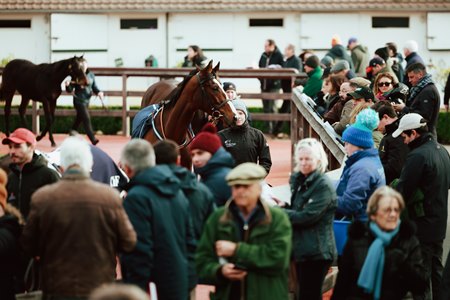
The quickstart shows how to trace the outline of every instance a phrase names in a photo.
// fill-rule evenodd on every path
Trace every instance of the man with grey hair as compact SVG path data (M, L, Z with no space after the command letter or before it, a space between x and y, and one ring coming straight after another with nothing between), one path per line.
M152 145L143 139L133 139L125 145L121 155L120 164L130 180L125 189L128 193L124 201L124 207L137 233L138 242L134 251L121 255L122 274L124 282L134 284L147 291L151 282L155 283L159 299L188 299L188 263L195 250L195 245L188 201L185 197L181 188L181 182L167 165L155 165L155 154Z
M32 197L29 217L22 236L22 244L25 251L31 256L40 258L41 270L41 285L45 299L59 300L76 299L86 299L93 290L101 285L115 280L116 256L120 251L129 251L133 249L136 243L136 234L123 208L118 192L109 186L94 181L89 178L89 174L93 161L91 152L87 142L75 137L68 137L61 146L61 166L63 173L62 181L45 186L35 192Z
M424 65L425 65L424 61L418 53L418 43L414 40L409 40L404 44L403 51L406 61L406 65L405 69L416 63L420 63ZM407 85L409 87L411 87L411 83L409 81L407 76L404 76L403 81L403 83Z

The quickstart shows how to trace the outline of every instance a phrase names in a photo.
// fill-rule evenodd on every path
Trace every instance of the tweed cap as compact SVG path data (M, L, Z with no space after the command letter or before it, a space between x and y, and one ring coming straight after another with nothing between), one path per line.
M228 185L232 186L239 184L247 185L260 182L266 177L267 173L264 168L256 164L251 162L246 162L248 163L243 163L237 166L229 172L226 178Z

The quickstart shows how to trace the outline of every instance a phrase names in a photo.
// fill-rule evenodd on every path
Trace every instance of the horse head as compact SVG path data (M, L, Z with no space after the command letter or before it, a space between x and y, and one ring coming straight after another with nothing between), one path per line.
M208 113L216 120L223 117L228 125L235 125L237 118L237 112L231 101L227 97L217 76L220 65L219 62L213 69L212 64L212 59L207 66L201 70L197 67L198 72L196 75L201 90L202 110Z
M71 80L80 85L87 85L88 83L88 79L86 75L87 66L87 62L86 61L83 57L83 55L79 57L74 56L74 57L70 59L68 67L69 71L69 75L70 75L72 79Z

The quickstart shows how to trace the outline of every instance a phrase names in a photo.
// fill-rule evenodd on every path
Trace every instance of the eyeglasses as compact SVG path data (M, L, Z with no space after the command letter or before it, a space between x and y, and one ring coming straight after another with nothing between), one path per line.
M382 87L383 86L387 87L391 85L393 83L391 82L379 82L378 85L378 87Z

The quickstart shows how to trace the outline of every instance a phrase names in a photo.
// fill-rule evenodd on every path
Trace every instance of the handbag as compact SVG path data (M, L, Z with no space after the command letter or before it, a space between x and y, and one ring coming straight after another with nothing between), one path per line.
M26 270L24 278L24 282L27 290L23 293L16 294L15 297L16 300L43 300L43 293L40 289L40 281L39 266L38 262L33 257L29 262Z

